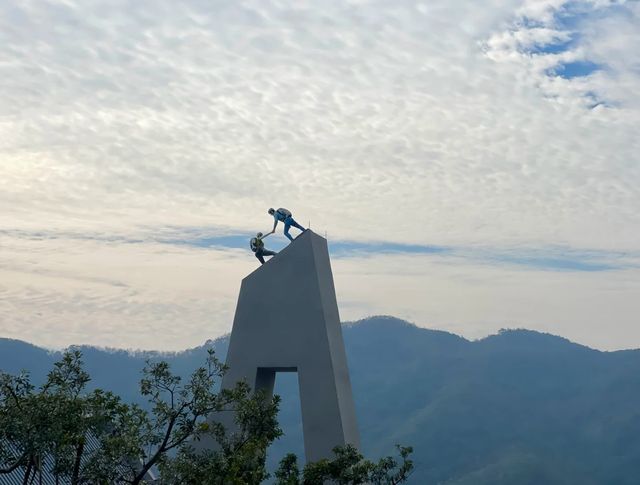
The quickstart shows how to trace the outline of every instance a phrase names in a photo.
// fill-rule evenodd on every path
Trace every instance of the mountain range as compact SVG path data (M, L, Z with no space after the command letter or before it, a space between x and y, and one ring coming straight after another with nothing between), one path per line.
M364 455L372 459L393 453L395 444L414 446L415 471L410 480L412 484L480 485L523 484L606 484L635 485L640 483L640 350L601 352L552 335L526 330L505 330L481 340L470 341L450 333L422 328L392 317L374 317L342 325ZM93 386L114 391L127 401L140 402L138 383L145 360L167 359L175 372L185 376L205 361L206 348L213 347L222 360L225 356L229 339L224 337L179 353L139 352L80 347ZM283 397L279 419L286 435L273 445L268 456L271 468L289 450L303 456L300 408L296 374L278 374L275 392ZM42 382L60 354L16 340L0 339L0 371L14 373L27 369L36 383Z

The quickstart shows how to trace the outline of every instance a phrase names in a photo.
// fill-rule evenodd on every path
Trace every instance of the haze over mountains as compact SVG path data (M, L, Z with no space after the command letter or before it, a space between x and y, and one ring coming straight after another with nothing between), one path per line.
M640 350L605 352L594 350L555 336L524 330L510 330L473 342L445 332L423 329L392 317L374 317L343 327L364 453L372 458L391 453L396 443L414 446L416 467L411 484L445 483L449 485L482 484L637 484L640 479ZM137 400L138 379L146 358L165 358L177 372L185 375L204 361L206 345L175 354L131 353L82 347L86 368L93 378L92 385L114 391L127 400ZM283 399L279 418L286 435L269 450L272 464L290 450L302 456L301 420L295 373L278 375L276 391ZM0 369L6 372L31 371L35 381L41 381L59 355L16 340L0 339ZM229 342L224 338L209 343L223 359Z

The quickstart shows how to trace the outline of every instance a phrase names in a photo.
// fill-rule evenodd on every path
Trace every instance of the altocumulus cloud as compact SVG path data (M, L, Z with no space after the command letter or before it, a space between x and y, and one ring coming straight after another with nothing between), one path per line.
M401 280L408 287L426 287L436 261L440 280L466 273L473 282L491 264L537 289L540 298L512 320L524 326L551 325L550 330L610 348L628 341L633 323L636 266L616 255L637 253L640 236L639 95L640 2L537 0L488 1L327 1L322 6L293 2L68 1L64 2L6 1L0 8L0 188L2 238L0 328L3 334L54 344L92 340L120 346L167 347L193 344L228 329L239 278L252 267L236 249L169 244L194 237L189 228L215 228L215 238L267 229L266 206L285 205L335 241L378 242L386 247L468 248L479 260L442 253L391 254L366 245L367 257L346 254L336 266L358 275L355 264L378 268L379 286L410 258L425 262ZM394 313L439 326L455 323L456 329L471 336L486 333L509 312L472 306L460 313L454 303L474 287L452 284L439 305L377 294L354 287L367 281L345 276L349 284L338 283L345 302L344 314L358 319L358 312ZM538 272L549 247L568 248L562 253L613 255L591 272L569 266L559 273ZM583 331L577 323L585 316L580 295L589 295L593 305L616 305L614 339L597 330L595 315ZM565 303L559 303L543 286L544 277L567 283ZM507 287L484 280L497 299ZM184 321L183 337L176 340L175 319ZM195 262L205 257L216 279ZM176 271L182 276L168 282L159 277ZM134 330L126 338L115 322ZM127 271L133 262L148 262Z

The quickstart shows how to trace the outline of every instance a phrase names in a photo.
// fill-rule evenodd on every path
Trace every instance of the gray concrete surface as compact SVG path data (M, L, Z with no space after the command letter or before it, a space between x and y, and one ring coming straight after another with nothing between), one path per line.
M236 310L226 363L230 367L221 384L225 388L230 388L243 379L255 389L264 389L272 395L276 372L298 372L306 461L314 461L332 456L332 447L349 443L359 447L359 438L348 368L326 239L308 230L268 262L243 279Z

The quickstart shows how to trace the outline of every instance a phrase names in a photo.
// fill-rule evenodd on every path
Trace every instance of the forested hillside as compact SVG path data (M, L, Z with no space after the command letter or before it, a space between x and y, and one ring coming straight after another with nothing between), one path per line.
M482 484L637 484L640 479L640 351L599 352L570 342L563 338L525 330L509 330L473 343L453 334L419 328L394 318L378 317L343 326L364 453L371 458L392 453L394 443L414 446L416 467L411 483ZM87 371L93 376L93 385L112 390L129 400L137 400L137 383L146 358L166 359L183 375L204 362L205 346L174 354L140 353L83 348ZM278 376L276 392L283 396L280 419L286 434L270 451L274 462L289 450L302 454L300 414L295 374ZM36 380L42 379L58 355L19 341L0 339L0 369L11 373L28 368ZM226 338L210 342L223 358L227 347Z

